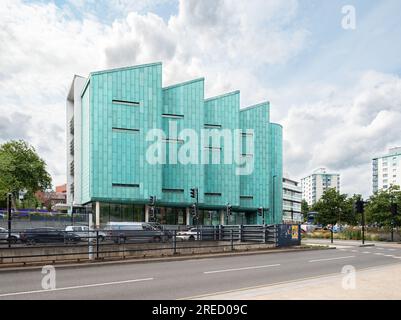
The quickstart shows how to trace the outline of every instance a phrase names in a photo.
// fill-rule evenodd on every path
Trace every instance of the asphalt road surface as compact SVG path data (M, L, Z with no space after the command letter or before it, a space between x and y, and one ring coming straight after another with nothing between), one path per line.
M188 299L202 295L291 281L331 274L339 274L345 265L352 265L358 270L367 268L401 263L401 247L377 246L371 247L351 246L341 246L337 249L250 255L213 258L179 261L144 263L130 263L72 268L56 268L56 289L43 290L42 283L43 275L40 270L24 270L9 272L0 272L0 299L104 299L132 299L136 300L145 299Z

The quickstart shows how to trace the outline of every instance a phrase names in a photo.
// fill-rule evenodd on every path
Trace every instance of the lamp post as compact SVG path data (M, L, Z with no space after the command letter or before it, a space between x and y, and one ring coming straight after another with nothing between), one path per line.
M273 198L272 201L272 214L273 224L275 224L275 179L277 176L278 175L274 175L273 178L273 183L272 198Z

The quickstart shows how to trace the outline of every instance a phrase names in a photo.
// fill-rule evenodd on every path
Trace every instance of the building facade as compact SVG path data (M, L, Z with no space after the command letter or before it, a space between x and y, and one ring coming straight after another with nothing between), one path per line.
M40 202L42 207L44 207L48 208L52 210L57 210L58 207L66 208L67 198L67 194L66 185L64 184L65 185L56 186L56 191L39 191L35 193L35 196L39 202Z
M302 195L302 190L300 182L284 177L283 180L283 223L299 223L303 222L303 218L301 209Z
M195 224L190 208L194 202L190 195L191 188L198 188L198 223L206 225L231 224L280 223L282 219L282 126L270 122L270 106L268 102L240 109L240 92L236 91L216 97L204 99L204 78L162 88L162 63L151 64L91 73L88 78L75 76L67 98L67 148L68 204L72 207L82 207L93 214L96 226L115 221L149 221L152 217L149 211L149 196L156 197L156 221L163 224ZM228 204L232 209L232 215L225 215ZM258 208L263 208L263 215L258 214Z
M372 172L373 180L372 178L373 189L373 193L374 193L380 190L387 190L390 186L395 185L401 186L401 147L390 149L387 155L373 159Z
M312 205L319 201L324 192L328 189L334 188L340 193L340 174L328 173L325 168L319 168L310 175L306 177L301 180L302 188L302 198L309 204L307 205Z

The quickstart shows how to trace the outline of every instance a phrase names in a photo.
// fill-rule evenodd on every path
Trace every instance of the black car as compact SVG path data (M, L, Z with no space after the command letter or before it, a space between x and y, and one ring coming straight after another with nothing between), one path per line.
M21 242L26 243L31 245L38 243L77 243L81 240L79 236L71 232L67 232L62 230L60 230L53 228L37 228L33 229L26 230L20 234L20 238Z

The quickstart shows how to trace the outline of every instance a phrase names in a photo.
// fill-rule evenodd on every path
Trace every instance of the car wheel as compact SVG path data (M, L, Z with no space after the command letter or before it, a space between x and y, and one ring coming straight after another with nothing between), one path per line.
M35 245L36 244L36 240L34 239L28 239L27 242L28 245Z
M161 238L158 236L157 236L153 238L153 242L154 242L158 243L161 242Z
M194 236L190 236L189 239L189 241L195 241L195 237Z
M105 241L105 237L103 236L99 236L99 242L101 242Z

